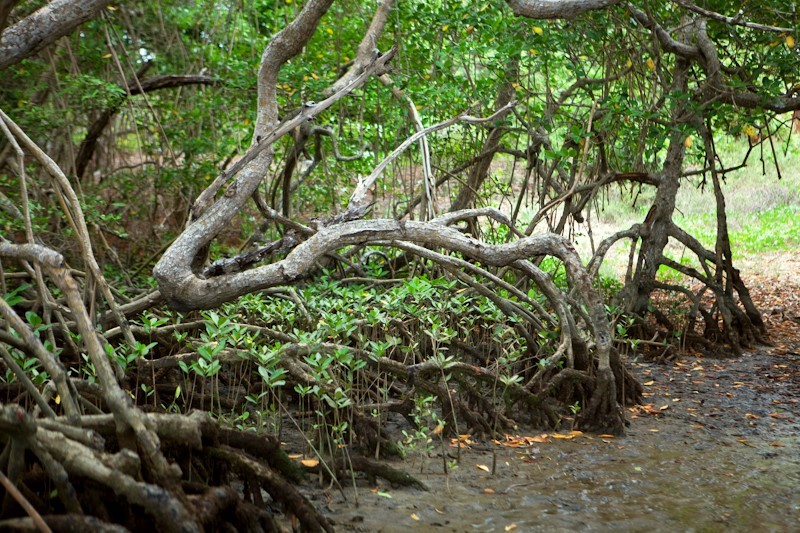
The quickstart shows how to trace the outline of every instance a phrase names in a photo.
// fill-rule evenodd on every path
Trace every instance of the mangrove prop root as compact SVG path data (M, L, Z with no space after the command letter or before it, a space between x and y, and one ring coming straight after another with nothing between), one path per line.
M317 532L321 531L332 532L333 528L326 518L317 512L304 496L292 485L275 472L268 466L242 451L230 447L226 445L220 445L220 447L208 449L209 454L213 457L224 461L230 465L232 469L244 477L252 476L258 479L262 486L276 502L283 504L287 510L296 516L305 531Z
M598 369L596 384L590 401L579 420L579 425L584 431L615 434L619 435L624 433L625 419L618 403L614 375L611 368Z
M370 477L379 477L388 481L393 485L413 487L421 490L428 491L429 489L425 484L404 471L396 469L381 462L377 461L361 456L356 456L349 459L342 458L337 461L336 466L338 471L343 471L351 467L353 471L362 472Z
M272 436L221 428L218 434L219 442L228 446L246 451L250 455L266 461L270 466L295 483L303 482L305 476L301 467L287 455L280 445L278 439Z

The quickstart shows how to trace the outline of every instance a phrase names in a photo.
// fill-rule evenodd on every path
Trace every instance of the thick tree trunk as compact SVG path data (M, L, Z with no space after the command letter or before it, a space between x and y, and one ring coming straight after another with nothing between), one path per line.
M674 133L668 151L668 159L664 166L654 202L643 224L640 234L642 242L637 261L635 273L626 290L626 311L642 316L647 312L651 294L655 287L656 276L663 259L663 251L669 241L669 232L675 207L675 200L680 184L681 164L684 156L683 137L680 133Z
M685 151L684 143L686 135L676 129L670 136L670 142L662 169L657 177L658 181L656 197L640 231L642 241L634 276L628 282L624 292L626 303L625 307L628 312L641 316L646 314L650 300L650 296L655 287L656 276L663 259L663 251L668 242L677 193L679 188ZM687 87L687 77L690 63L682 58L677 58L674 70L673 89L686 92ZM686 119L686 103L679 103L672 112L673 123Z

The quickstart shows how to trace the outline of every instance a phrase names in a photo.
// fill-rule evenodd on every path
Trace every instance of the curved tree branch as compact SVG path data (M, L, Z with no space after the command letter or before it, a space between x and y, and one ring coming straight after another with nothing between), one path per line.
M707 18L720 21L730 25L739 26L760 30L779 33L787 33L791 34L794 30L793 28L780 27L755 23L740 19L740 18L729 17L713 11L702 8L686 0L673 0L674 3L688 10L699 14ZM732 4L733 8L737 4Z
M95 17L106 5L111 4L113 0L54 0L21 21L7 28L0 36L0 69L10 66L35 53L51 44L61 37L68 34L81 24Z
M697 62L706 73L708 80L706 88L708 98L739 107L751 109L759 108L780 113L788 112L800 109L800 100L795 91L789 91L786 95L768 96L749 91L739 91L724 82L720 73L721 67L715 46L706 33L704 21L696 24L694 36L697 41L697 46L691 45L673 38L668 32L645 13L629 3L628 8L635 20L645 28L653 32L665 50L691 61Z
M590 11L602 9L618 4L622 0L505 0L515 15L536 19L571 19Z
M635 20L645 28L653 32L661 45L669 52L679 55L688 59L698 60L702 60L702 54L698 47L690 45L675 39L670 35L668 31L651 19L648 15L628 2L628 8Z
M324 96L329 96L341 90L354 80L373 61L375 56L378 52L377 44L382 34L395 0L382 0L377 7L371 23L357 49L356 56L351 65L345 73L330 86L323 91Z

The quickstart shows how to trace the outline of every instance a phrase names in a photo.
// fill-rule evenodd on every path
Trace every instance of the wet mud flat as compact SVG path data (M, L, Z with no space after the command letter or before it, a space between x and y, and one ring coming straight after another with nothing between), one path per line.
M426 531L456 532L613 530L636 531L800 531L800 355L797 349L762 351L726 359L681 358L668 364L632 363L647 392L645 405L629 409L630 426L625 436L615 438L564 431L558 435L520 428L512 445L498 445L485 439L461 448L461 462L445 476L440 446L429 458L418 455L391 464L417 477L429 487L429 491L394 487L382 480L357 480L357 488L344 484L344 494L337 490L321 491L310 483L305 492L335 525L337 531L377 532ZM457 450L449 445L446 450L449 459L456 457Z

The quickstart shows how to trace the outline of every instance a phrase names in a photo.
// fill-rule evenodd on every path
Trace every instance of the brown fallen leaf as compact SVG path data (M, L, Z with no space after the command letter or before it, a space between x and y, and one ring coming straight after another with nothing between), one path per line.
M750 413L745 413L745 418L750 419L758 419L761 418L757 415Z
M536 443L545 443L549 442L548 434L542 434L534 436L528 436L510 435L506 434L504 441L493 440L494 443L506 447L526 447Z
M472 435L460 435L459 438L450 438L450 446L453 447L470 448L474 443L469 437Z
M649 404L648 404L637 406L637 409L641 412L647 414L660 414L660 410L655 408L653 403Z
M482 492L485 494L495 494L495 491L491 488L484 488Z
M777 441L775 442L770 443L770 446L775 447L782 447L786 446L782 443Z

